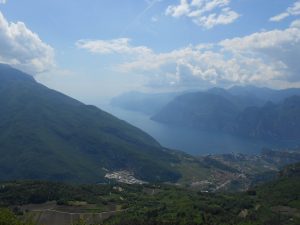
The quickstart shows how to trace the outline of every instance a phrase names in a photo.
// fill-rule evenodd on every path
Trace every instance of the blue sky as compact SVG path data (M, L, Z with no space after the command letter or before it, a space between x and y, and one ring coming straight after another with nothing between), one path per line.
M300 54L300 0L294 0L138 0L31 0L22 1L14 0L0 0L0 61L11 64L32 74L43 84L89 103L96 103L101 99L113 96L129 90L138 90L150 92L172 91L176 90L204 88L215 86L227 87L233 85L243 85L250 84L280 88L291 87L300 87L300 69L298 61Z

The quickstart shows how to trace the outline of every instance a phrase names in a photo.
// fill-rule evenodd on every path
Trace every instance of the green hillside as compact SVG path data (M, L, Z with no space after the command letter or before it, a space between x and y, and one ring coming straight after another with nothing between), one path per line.
M300 223L300 204L299 196L300 184L299 180L300 172L300 164L296 164L286 168L282 172L280 177L274 181L254 188L243 193L226 194L226 193L210 194L198 192L191 192L173 187L162 187L160 193L158 190L155 195L145 196L140 195L138 200L133 204L133 208L120 215L119 217L113 217L104 224L113 225L141 224L150 225L164 224L213 225L226 225L230 224L235 225L295 225Z
M300 221L300 202L299 198L300 182L300 163L286 167L281 171L280 176L274 181L252 188L245 192L235 193L208 193L189 190L170 185L154 185L150 184L144 185L126 185L122 184L98 185L85 185L77 186L58 183L40 182L18 182L0 183L0 206L9 207L19 216L20 220L26 221L31 219L38 225L51 225L55 224L64 225L70 225L79 220L80 215L88 221L80 224L131 225L131 224L144 225L230 225L298 225ZM6 210L0 210L0 224L10 224L5 222L10 218L12 222L17 219ZM101 217L104 212L111 212L107 217ZM76 220L71 219L74 215L79 215ZM11 207L17 205L19 207Z
M148 181L173 181L179 178L178 174L170 169L169 164L176 159L165 151L155 140L145 133L134 127L93 106L86 105L69 97L48 88L38 83L29 75L5 65L0 65L0 175L0 180L23 179L35 179L80 182L101 182L106 171L125 169L134 173L136 177Z

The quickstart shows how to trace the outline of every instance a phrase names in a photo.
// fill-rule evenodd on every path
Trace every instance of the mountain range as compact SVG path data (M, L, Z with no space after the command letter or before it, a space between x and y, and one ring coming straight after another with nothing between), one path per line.
M81 183L91 183L106 182L105 174L116 171L128 171L133 174L135 178L150 182L176 182L180 184L191 185L202 180L211 179L218 185L222 183L224 179L218 179L214 181L215 177L227 173L230 181L238 171L227 166L225 161L208 157L198 158L176 151L170 150L163 147L149 135L137 128L109 114L94 106L84 104L59 92L50 89L35 81L33 77L7 65L0 64L0 180L16 180L20 179L47 180ZM278 103L266 103L261 107L261 101L254 101L256 97L235 97L227 91L222 89L212 89L208 92L190 93L178 96L167 105L165 110L174 104L175 110L169 111L168 122L173 123L174 121L180 125L191 126L208 129L219 129L229 132L240 130L245 135L253 135L247 131L254 129L253 124L264 124L265 129L275 129L280 135L289 134L298 137L299 97L295 96ZM273 121L265 123L258 119L262 116L280 121L279 126L268 127ZM244 126L238 127L235 122L239 120L244 121L252 115L250 122ZM270 116L264 111L269 111L278 116ZM290 124L284 121L295 121ZM268 134L267 132L259 133L254 134ZM290 130L293 125L295 130ZM293 116L294 120L288 120Z
M111 105L131 111L135 111L143 113L152 116L156 114L175 98L185 94L192 93L209 93L218 95L228 99L228 100L233 101L239 109L243 109L249 106L263 106L266 102L271 101L275 103L278 103L288 97L295 95L300 95L300 89L298 88L281 89L277 90L269 88L263 87L258 87L249 85L247 86L234 86L228 89L218 88L217 87L202 91L196 90L190 90L183 92L149 93L139 92L135 91L131 92L127 92L117 96L111 99Z
M262 139L280 139L285 140L289 139L296 140L300 140L300 89L296 89L274 90L266 88L250 87L234 87L227 90L219 88L214 88L206 91L184 94L176 97L158 112L152 116L153 120L171 125L188 127L205 130L209 130L227 132L243 136Z

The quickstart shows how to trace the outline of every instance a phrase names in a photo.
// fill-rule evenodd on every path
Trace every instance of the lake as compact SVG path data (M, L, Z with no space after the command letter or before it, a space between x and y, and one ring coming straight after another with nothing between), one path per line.
M218 154L223 153L241 153L252 154L259 153L263 147L274 148L298 147L300 143L295 141L271 141L252 139L239 137L229 134L218 132L211 132L179 127L170 126L156 122L150 119L150 116L139 112L126 110L106 104L98 107L129 123L141 129L153 137L163 146L168 148L180 150L188 153L194 155Z

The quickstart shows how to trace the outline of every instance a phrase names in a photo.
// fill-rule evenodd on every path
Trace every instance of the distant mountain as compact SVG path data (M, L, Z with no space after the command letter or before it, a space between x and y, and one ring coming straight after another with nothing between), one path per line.
M259 99L265 101L265 102L270 101L277 103L284 100L285 98L296 95L300 96L300 88L293 88L277 90L272 89L264 87L246 86L235 86L229 89L228 88L228 92L236 96L241 96L245 97L246 96Z
M205 91L208 93L216 94L225 98L234 104L240 110L242 110L250 106L263 106L265 103L267 101L263 99L258 96L251 94L251 92L245 92L243 95L242 93L240 94L230 91L232 89L227 90L222 88L212 88Z
M233 130L234 121L239 111L238 107L232 102L227 99L227 98L217 94L204 92L198 92L196 93L190 93L182 95L177 97L163 108L159 113L152 117L153 120L164 123L169 124L195 128L214 130Z
M128 92L113 98L111 101L111 105L128 110L141 112L148 115L152 115L156 113L160 110L175 97L180 94L178 93L156 93L150 94L152 93L132 92Z
M227 90L219 88L214 88L204 92L191 93L182 95L177 97L168 104L158 113L152 117L153 120L171 125L181 126L207 130L211 130L228 132L244 136L257 138L294 139L300 139L300 89L275 90L264 88L259 88L251 87L237 87ZM284 98L290 94L297 94L299 91L299 94ZM266 99L275 99L274 103Z
M271 101L275 103L278 103L288 97L295 95L300 95L300 88L293 88L278 90L276 90L264 87L258 87L249 85L247 86L234 86L228 89L218 88L212 88L205 91L199 92L191 90L184 92L157 93L129 92L125 93L115 97L110 101L111 105L127 110L141 112L150 116L154 116L162 110L169 103L177 97L189 93L205 93L214 94L225 98L235 104L235 105L240 111L250 106L255 106L262 107L266 102Z
M237 120L237 128L236 132L245 136L264 138L289 139L300 139L300 96L293 96L286 98L283 102L276 104L270 102L266 103L263 107L251 107L247 108L238 115Z
M170 167L170 163L175 162L176 158L167 152L151 137L142 131L93 106L86 105L65 95L50 89L38 83L30 76L9 66L0 64L0 176L0 180L19 179L35 179L80 182L100 182L104 180L104 176L107 170L111 171L125 169L134 173L137 178L148 181L173 181L179 178L179 174Z

